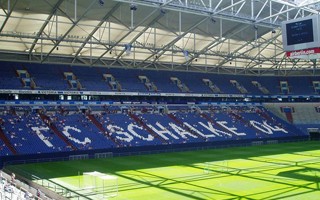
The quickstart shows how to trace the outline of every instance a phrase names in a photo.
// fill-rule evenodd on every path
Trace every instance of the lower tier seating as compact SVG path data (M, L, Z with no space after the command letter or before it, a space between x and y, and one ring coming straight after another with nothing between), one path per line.
M96 111L93 113L82 112L42 111L33 112L28 110L16 112L2 111L0 115L1 121L1 129L0 133L1 137L1 156L16 154L33 154L81 150L100 149L106 149L124 147L147 146L205 142L234 141L245 140L274 139L299 136L303 136L307 134L298 129L293 125L279 118L261 106L256 106L218 107L220 106L203 110L188 109L180 110L172 110L164 113L154 112L143 112L126 110L125 112L120 109L116 112ZM16 152L10 151L7 145L12 146Z

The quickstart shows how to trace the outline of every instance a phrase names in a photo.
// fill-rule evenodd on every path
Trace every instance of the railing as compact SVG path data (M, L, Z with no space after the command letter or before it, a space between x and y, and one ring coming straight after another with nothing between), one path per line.
M31 193L37 200L44 199L49 199L47 200L59 199L63 200L70 199L78 199L76 200L85 199L90 199L85 196L56 183L48 179L41 177L36 176L25 171L21 169L19 169L13 166L11 166L9 171L6 167L5 171L10 174L13 173L17 174L18 179L15 181L18 188L22 188L23 191ZM42 193L46 194L41 197L37 197L37 190L40 189Z

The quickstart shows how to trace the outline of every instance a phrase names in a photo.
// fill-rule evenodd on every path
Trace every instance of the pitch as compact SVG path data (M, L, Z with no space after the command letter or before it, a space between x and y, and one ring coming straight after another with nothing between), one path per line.
M242 147L182 152L147 155L119 157L98 159L19 165L8 167L16 173L32 175L39 178L37 182L45 185L71 199L99 199L102 195L105 199L122 200L149 199L156 200L197 199L300 199L317 199L320 195L320 142L301 142L299 143L290 143L248 147ZM96 190L87 191L81 188L82 172L97 171L117 177L117 194L109 197L105 194L97 194ZM113 193L112 189L105 189L104 193ZM58 184L61 188L57 189L53 184Z

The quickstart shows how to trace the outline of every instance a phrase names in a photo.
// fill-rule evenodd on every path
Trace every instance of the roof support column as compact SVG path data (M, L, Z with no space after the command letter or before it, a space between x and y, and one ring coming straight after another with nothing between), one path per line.
M108 22L108 42L110 45L111 39L111 22Z
M233 15L234 11L234 7L231 7L231 12ZM231 5L235 4L234 3L234 2L235 1L231 0Z
M269 14L271 17L272 13L272 1L269 1ZM272 18L271 19L270 17L269 22L272 23Z
M7 8L9 14L10 12L10 0L8 0L8 10Z
M195 53L196 50L196 34L194 32L194 48L193 49Z
M182 23L181 15L181 11L179 11L179 35L181 35L181 21Z
M56 11L56 41L58 41L58 15L57 12L59 11ZM57 45L57 49L58 51L58 47Z
M254 0L251 0L251 19L254 19Z
M133 46L133 66L136 67L136 55L135 46Z
M134 27L134 21L133 23L134 19L134 11L135 10L131 9L131 25L130 29L133 29Z
M174 55L173 56L174 52L173 54L174 51L173 46L171 46L171 66L173 70L174 68L174 57L173 59Z
M154 46L153 44L154 48L157 46L157 42L156 37L157 39L156 35L157 37L156 28L154 28Z
M90 63L92 66L92 37L90 37L89 41L90 39Z
M74 10L74 21L78 20L77 19L77 0L74 0L75 4L74 2L75 5Z
M220 17L220 40L222 40L223 34L223 29L222 20Z
M41 33L40 46L40 58L42 61L43 57L43 40L42 35Z

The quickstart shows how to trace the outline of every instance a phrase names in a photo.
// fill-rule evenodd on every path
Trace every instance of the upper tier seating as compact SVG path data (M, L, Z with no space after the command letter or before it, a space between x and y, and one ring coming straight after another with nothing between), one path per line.
M91 91L113 91L104 78L103 74L112 74L121 85L121 91L128 92L153 92L140 82L139 76L148 77L156 87L156 92L173 93L195 93L212 94L216 93L231 94L266 95L266 93L272 95L313 95L317 93L314 83L320 82L320 78L316 76L303 76L287 77L232 75L222 74L215 74L188 72L158 71L131 69L119 69L113 68L107 69L95 67L88 67L56 65L32 64L28 64L0 62L0 89L29 89L24 87L20 80L15 73L16 70L22 69L27 71L31 74L33 79L36 84L36 89L53 90L69 90L70 88L67 81L65 81L64 72L70 72L76 75L77 81L81 82L80 90ZM186 90L177 87L170 77L174 77L186 86ZM215 91L211 89L203 79L212 81L219 91ZM253 82L257 82L264 87L264 90L254 85ZM287 90L279 84L284 82L287 83ZM235 83L239 83L240 87L234 87Z
M141 75L139 75L138 78L140 79L141 83L143 83L147 89L148 91L153 92L157 92L157 90L158 90L156 85L151 81L150 80L147 76Z
M2 62L4 63L0 63L0 89L22 89L23 85L22 85L20 80L19 77L17 77L14 66L13 68L11 64L12 63Z
M51 65L50 67L46 67L46 65L36 64L25 64L25 66L28 70L29 73L32 74L34 80L37 84L37 89L52 90L68 90L69 88L68 82L66 81L65 80L63 72L68 71L68 67L67 66L57 65ZM18 63L14 66L19 65Z

